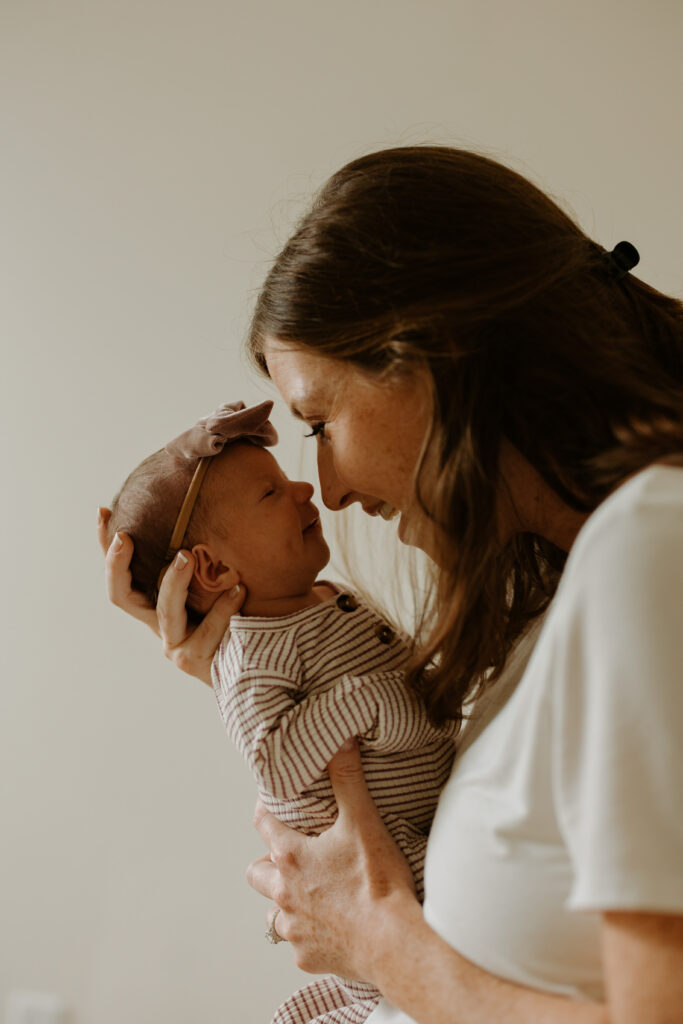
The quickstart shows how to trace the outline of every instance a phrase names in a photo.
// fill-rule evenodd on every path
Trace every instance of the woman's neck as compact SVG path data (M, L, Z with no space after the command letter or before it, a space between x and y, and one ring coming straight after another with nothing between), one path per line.
M537 471L513 445L505 442L501 448L500 470L503 483L500 491L498 516L501 539L505 544L515 533L534 533L546 539L565 552L569 552L581 528L591 513L578 512L567 505L543 479Z

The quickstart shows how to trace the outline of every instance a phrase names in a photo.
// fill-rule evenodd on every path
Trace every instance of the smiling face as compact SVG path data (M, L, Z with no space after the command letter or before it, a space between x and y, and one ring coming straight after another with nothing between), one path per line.
M429 551L430 547L424 517L415 502L415 473L431 420L431 389L426 372L417 372L402 379L376 379L351 364L269 339L264 350L269 374L293 414L310 425L316 436L318 447L318 466L322 496L327 507L338 511L358 501L369 514L400 512L399 538Z
M209 528L211 533L208 542L217 571L234 573L234 582L244 582L251 602L268 602L303 595L310 590L319 572L329 561L329 549L323 537L317 510L311 502L314 487L305 481L290 481L268 450L249 443L238 443L229 446L210 469L208 483Z

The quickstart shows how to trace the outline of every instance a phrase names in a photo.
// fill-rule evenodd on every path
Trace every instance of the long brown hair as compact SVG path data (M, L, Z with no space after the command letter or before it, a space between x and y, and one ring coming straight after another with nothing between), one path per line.
M577 511L591 512L623 478L664 455L683 450L683 305L630 275L616 281L600 248L548 196L516 172L485 156L446 147L408 147L377 152L350 163L330 179L272 266L258 299L248 343L251 355L264 371L263 340L271 337L357 364L369 373L410 372L417 365L429 367L433 379L434 413L428 449L439 454L437 484L418 467L415 484L425 510L447 537L440 562L435 619L410 674L435 718L459 715L466 695L499 676L513 642L553 597L566 555L540 535L519 534L501 550L496 531L496 497L500 484L498 465L502 439L510 440L565 503Z

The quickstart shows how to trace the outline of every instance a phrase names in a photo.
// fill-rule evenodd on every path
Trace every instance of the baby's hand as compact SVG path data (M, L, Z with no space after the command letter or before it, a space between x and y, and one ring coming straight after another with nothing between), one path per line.
M98 540L105 556L105 571L108 595L111 602L147 625L161 638L165 655L183 671L211 685L211 665L214 654L225 633L231 616L239 610L245 598L244 586L221 595L194 630L188 630L185 605L195 565L192 553L180 551L162 580L156 609L152 607L145 597L131 587L130 563L134 545L126 534L118 534L109 546L107 524L111 514L109 509L101 508L98 515Z

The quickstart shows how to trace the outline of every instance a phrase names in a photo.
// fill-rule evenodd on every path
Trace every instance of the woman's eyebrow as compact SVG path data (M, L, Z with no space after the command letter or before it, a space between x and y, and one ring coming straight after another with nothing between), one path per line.
M318 408L321 404L321 391L313 391L295 397L289 407L292 414L295 418L305 421L311 419L310 410ZM308 415L304 415L297 404L303 404L309 411Z
M290 411L294 417L303 420L310 418L310 416L305 416L301 411L301 406L309 410L320 403L325 392L324 386L321 387L321 382L316 383L312 383L308 386L303 387L299 386L294 389L292 394L288 403Z

